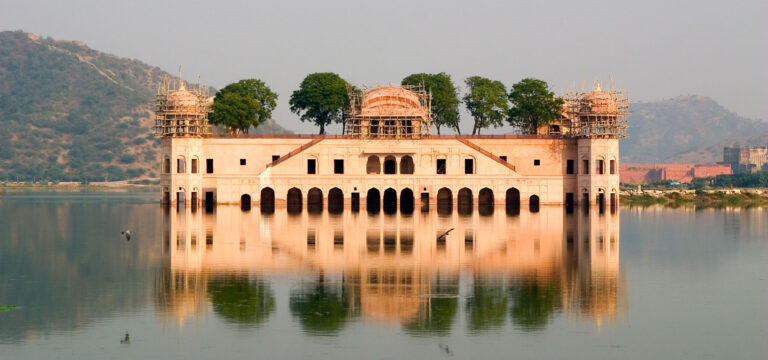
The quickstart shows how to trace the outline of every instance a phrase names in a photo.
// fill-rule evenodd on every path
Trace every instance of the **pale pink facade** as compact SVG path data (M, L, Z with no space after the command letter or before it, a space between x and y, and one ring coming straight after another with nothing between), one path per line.
M430 203L436 203L440 189L450 189L452 202L458 202L458 192L464 188L471 190L473 202L477 204L480 191L486 188L492 190L494 204L506 204L508 190L517 189L521 203L526 205L535 195L541 204L565 204L567 195L578 203L587 199L594 204L598 194L617 194L619 188L618 139L578 139L541 136L435 136L413 140L372 140L331 136L255 136L249 137L162 138L163 170L161 181L167 202L175 203L181 196L186 202L210 200L220 203L239 204L246 194L257 204L261 201L262 190L272 189L276 204L287 202L289 188L298 188L305 203L310 189L316 188L322 191L325 202L331 189L340 189L346 204L350 204L353 194L358 194L361 204L365 204L369 190L376 189L381 193L390 188L396 191L399 199L403 190L410 189L418 206L424 193ZM401 167L404 158L413 160L413 174L403 174ZM395 159L395 174L385 174L385 160ZM369 161L379 163L379 173L369 173ZM445 174L438 174L438 161L445 161ZM309 162L314 162L315 174L309 174ZM339 159L343 164L343 172L336 168Z

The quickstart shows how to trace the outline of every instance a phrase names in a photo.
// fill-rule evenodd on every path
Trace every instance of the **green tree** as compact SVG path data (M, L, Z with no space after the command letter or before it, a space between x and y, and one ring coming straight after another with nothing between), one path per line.
M442 126L454 129L460 134L459 123L460 118L458 108L459 102L457 90L451 79L450 75L443 72L437 74L419 73L412 74L404 78L401 82L402 85L422 85L432 93L432 123L439 134Z
M549 124L562 116L562 106L564 103L563 99L555 97L554 93L549 90L548 84L544 81L532 78L526 78L513 85L508 97L511 104L509 111L508 123L520 129L525 133L532 134L536 134L540 126Z
M241 132L247 134L250 127L256 127L271 117L272 112L275 108L278 95L272 91L265 83L257 79L245 79L228 85L216 93L209 118L211 123L225 126L230 134Z
M479 134L482 129L492 126L497 127L503 125L503 121L509 109L507 97L506 89L503 83L478 76L473 76L466 79L465 82L468 88L468 92L463 98L463 102L474 119L472 135Z
M348 83L335 73L314 73L306 76L300 85L299 89L293 92L289 102L291 111L300 116L301 120L314 122L320 129L319 134L325 134L325 127L335 122L343 122L343 111L349 106Z

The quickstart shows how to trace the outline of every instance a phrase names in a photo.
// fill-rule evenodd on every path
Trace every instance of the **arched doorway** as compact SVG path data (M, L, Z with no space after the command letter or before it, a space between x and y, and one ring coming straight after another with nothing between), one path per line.
M261 190L260 195L260 206L262 213L274 213L275 198L275 194L273 189L269 187L266 187Z
M532 212L538 212L539 210L539 197L536 195L531 195L529 198L529 211Z
M467 215L472 213L473 209L473 195L471 190L467 188L463 188L459 190L457 198L458 212L462 215Z
M494 201L495 203L494 195L492 190L488 188L484 188L479 191L478 198L478 210L481 215L489 215L493 213L494 207Z
M381 207L381 197L380 192L377 188L372 188L368 190L366 197L366 208L368 213L376 214L380 211Z
M287 194L287 209L289 213L298 213L302 211L303 207L303 197L302 193L300 189L294 187L289 190Z
M242 194L240 200L241 210L245 211L249 211L251 208L251 196L248 194Z
M384 191L383 198L383 211L387 214L394 214L397 210L397 191L391 188L389 188Z
M599 212L601 214L605 212L606 198L605 194L602 190L598 193L596 201L598 206Z
M415 203L414 194L412 190L408 188L404 188L401 192L400 197L400 209L401 213L405 214L409 214L413 213L415 207Z
M452 202L453 204L452 191L447 188L441 188L438 192L437 196L437 200L438 214L450 214L452 211Z
M403 174L413 174L415 166L414 167L414 162L412 157L408 155L406 155L401 158L400 167L400 173Z
M307 200L307 205L309 213L317 213L322 212L323 206L323 196L322 191L318 188L312 188L308 191Z
M384 164L384 174L396 174L396 160L394 156L388 155L390 156L385 157Z
M507 191L505 203L507 212L507 214L512 215L516 215L520 213L520 190L513 188L508 188Z
M343 212L344 206L344 196L342 190L338 188L332 188L328 194L328 209L330 213L337 214Z
M369 156L367 162L366 166L366 170L367 174L380 174L381 170L381 165L379 157L375 155L371 155L373 156Z

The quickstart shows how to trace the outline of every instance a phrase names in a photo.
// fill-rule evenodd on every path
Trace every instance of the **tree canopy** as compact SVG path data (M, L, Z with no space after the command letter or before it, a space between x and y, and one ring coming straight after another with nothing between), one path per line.
M335 122L341 122L343 119L343 111L349 106L348 83L335 73L314 73L306 76L300 85L299 89L293 92L289 102L291 111L300 116L302 121L309 121L313 122L320 127L320 134L325 134L325 127Z
M460 118L458 109L459 101L457 90L448 74L442 72L437 74L419 73L412 74L404 78L401 82L402 85L418 85L423 84L426 89L432 92L432 122L439 134L442 126L454 129L460 134L460 131L458 126Z
M512 125L529 134L536 134L540 126L549 124L562 116L562 106L564 103L563 99L555 97L554 93L549 90L548 84L544 81L532 78L526 78L513 85L508 96L511 106L509 110L508 122Z
M250 127L256 127L271 117L272 112L275 108L278 95L272 91L265 83L257 79L244 79L226 86L216 94L210 115L210 120L212 124L224 125L230 133L242 132L247 134Z
M463 102L474 119L472 135L479 134L481 129L490 127L491 126L498 127L502 125L506 115L509 110L506 89L503 83L478 76L473 76L466 79L465 82L468 88L468 92L463 98Z

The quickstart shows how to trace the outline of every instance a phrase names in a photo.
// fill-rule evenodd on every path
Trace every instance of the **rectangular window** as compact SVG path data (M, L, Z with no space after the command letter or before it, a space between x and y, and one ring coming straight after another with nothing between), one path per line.
M540 160L538 159L534 159L534 166L540 166Z
M209 175L210 174L214 173L214 163L213 159L206 159L206 171Z
M567 160L567 163L566 174L574 174L575 166L574 160Z
M501 160L505 161L506 163L507 161L507 156L499 156Z
M610 173L611 175L615 175L616 173L616 161L612 159L611 161L610 159Z
M191 172L196 174L197 172L198 174L198 159L194 159L194 157L191 161Z
M277 160L281 157L278 155L272 155L272 162L278 161Z
M316 174L317 171L316 166L316 159L308 159L307 164L307 174Z
M464 170L465 174L473 174L474 172L474 163L473 159L469 158L467 159L465 159L465 168Z
M585 159L584 161L583 159L582 169L582 173L585 174L589 174L589 170L590 164L589 166L589 161Z
M601 175L605 174L604 173L604 160L596 160L596 174Z
M344 160L342 159L334 159L334 174L344 174Z
M184 173L185 171L184 160L182 159L177 159L177 173Z
M242 166L246 165L246 159L240 159L240 165Z
M439 174L446 174L446 159L437 159L437 164L436 173Z

